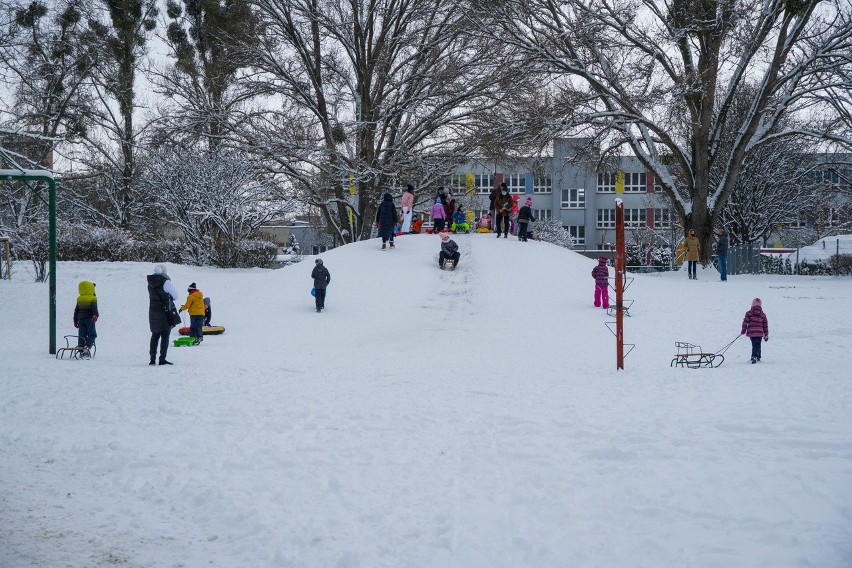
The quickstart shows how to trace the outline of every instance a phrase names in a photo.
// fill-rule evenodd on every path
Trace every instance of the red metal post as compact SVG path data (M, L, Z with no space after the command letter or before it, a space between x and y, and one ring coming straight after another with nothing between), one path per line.
M617 369L624 370L624 364L623 299L625 267L626 261L624 231L624 206L621 199L616 199L616 247L615 280L616 310Z

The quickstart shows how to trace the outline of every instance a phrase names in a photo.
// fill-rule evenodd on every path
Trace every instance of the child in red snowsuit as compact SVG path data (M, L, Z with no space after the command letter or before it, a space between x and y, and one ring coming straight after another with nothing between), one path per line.
M595 288L594 303L595 307L601 307L605 309L609 308L608 289L608 281L609 273L607 265L607 258L601 257L598 265L592 270L591 274L595 281Z

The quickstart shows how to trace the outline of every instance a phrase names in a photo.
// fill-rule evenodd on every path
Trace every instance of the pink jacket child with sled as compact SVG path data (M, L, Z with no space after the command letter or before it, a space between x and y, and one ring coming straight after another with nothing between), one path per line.
M750 338L752 344L751 363L753 364L761 360L761 339L768 342L768 321L766 315L762 309L762 302L760 298L755 298L752 302L750 310L745 315L740 333Z
M607 259L604 257L600 257L598 266L593 269L591 274L595 281L595 286L594 303L595 307L601 307L605 309L609 308L608 289L608 283L609 271L607 265Z

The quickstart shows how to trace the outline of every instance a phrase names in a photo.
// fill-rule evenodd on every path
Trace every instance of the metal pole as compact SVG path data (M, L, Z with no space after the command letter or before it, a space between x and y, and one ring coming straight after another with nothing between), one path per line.
M625 253L624 230L624 206L622 199L616 199L616 251L615 274L616 312L617 369L624 370L624 344L623 321L624 317L623 310L623 292L624 274L626 257Z
M49 354L56 354L56 267L57 245L56 210L56 186L55 182L52 178L47 180L49 191L49 303L49 326L50 330L49 347Z

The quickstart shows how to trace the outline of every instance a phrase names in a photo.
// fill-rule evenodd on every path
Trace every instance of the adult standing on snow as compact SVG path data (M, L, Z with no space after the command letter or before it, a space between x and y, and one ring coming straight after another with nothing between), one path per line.
M324 308L324 304L326 293L326 289L330 281L330 273L324 265L322 259L315 259L315 266L311 274L314 281L316 311L319 312Z
M168 312L172 304L178 297L177 291L170 280L165 267L157 264L153 274L147 276L149 297L149 326L152 334L149 347L150 360L149 365L154 365L156 360L158 342L160 347L159 356L159 365L173 365L166 358L168 348L169 336L172 326L169 321Z
M497 213L497 222L496 224L497 238L499 238L502 232L506 239L509 231L511 211L514 203L504 183L499 195L495 200L495 209Z
M396 209L390 193L385 193L382 201L377 209L376 218L376 225L378 228L378 233L382 240L381 250L386 250L388 239L390 242L390 248L394 248L394 227L399 221Z
M412 185L408 184L405 191L402 196L401 201L401 206L403 217L403 221L401 231L404 235L410 233L413 213L414 199L414 189Z
M727 281L727 261L726 263L729 245L729 238L724 228L719 228L715 231L717 235L716 251L719 264L719 269L721 277L721 281Z
M696 271L700 253L700 243L697 237L694 229L690 229L689 234L685 239L684 244L685 254L685 258L688 264L688 274L690 279L697 279Z

